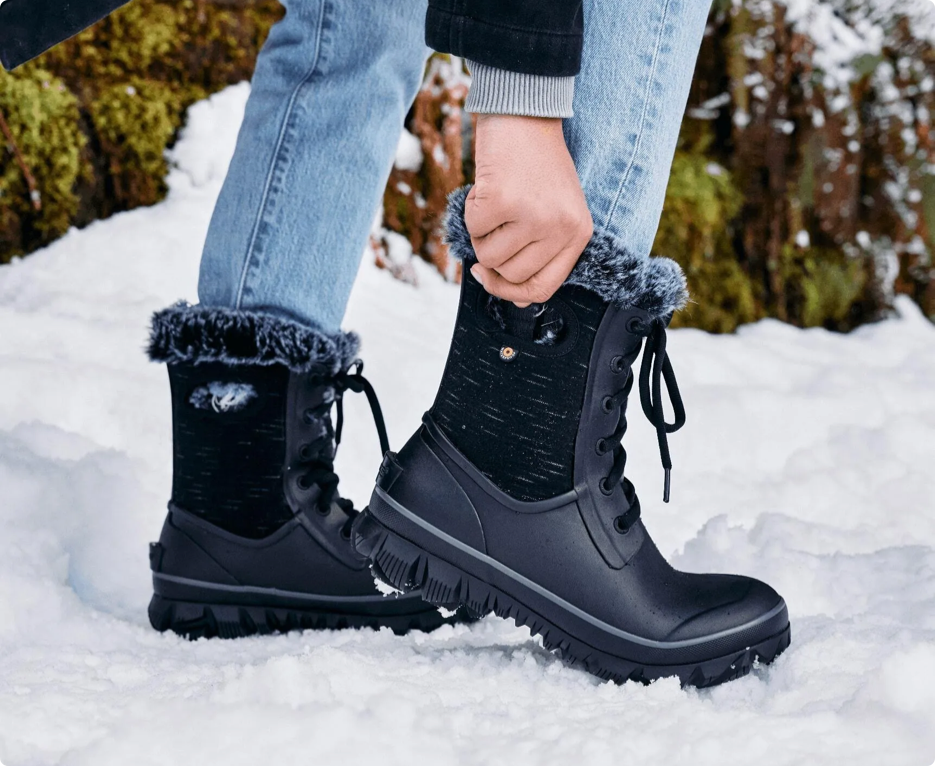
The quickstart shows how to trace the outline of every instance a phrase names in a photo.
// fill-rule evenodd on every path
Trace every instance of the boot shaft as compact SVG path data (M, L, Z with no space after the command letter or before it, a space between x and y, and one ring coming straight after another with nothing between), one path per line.
M173 429L173 480L171 500L173 504L241 536L264 537L293 516L283 492L283 472L287 450L286 429L289 370L281 366L229 366L219 363L198 364L176 363L168 365L172 399Z
M516 499L529 502L555 497L585 482L597 493L602 479L611 476L620 481L619 437L625 427L626 394L634 379L632 368L645 338L661 330L686 297L684 277L676 264L664 258L645 259L628 254L609 234L595 234L568 280L547 303L521 309L488 295L469 271L476 259L463 220L464 192L453 194L447 217L451 253L465 263L459 310L445 372L430 416L445 435L494 485ZM600 447L611 436L609 448Z
M283 366L230 366L219 363L198 364L175 363L168 366L172 397L173 425L173 476L172 503L240 536L265 537L291 518L300 507L315 502L323 487L307 479L316 466L322 473L330 473L335 453L335 434L331 414L336 397L334 378L294 372Z
M545 306L531 306L523 310L491 298L465 269L458 316L447 363L431 415L448 437L488 478L513 497L526 501L545 499L569 490L573 485L573 456L594 340L608 307L599 297L579 287L565 287Z
M173 430L173 473L172 504L238 536L264 538L303 511L336 500L337 477L332 472L336 437L330 411L351 379L347 372L357 348L355 335L326 336L282 318L229 310L178 306L155 315L149 353L153 360L167 362L172 394Z

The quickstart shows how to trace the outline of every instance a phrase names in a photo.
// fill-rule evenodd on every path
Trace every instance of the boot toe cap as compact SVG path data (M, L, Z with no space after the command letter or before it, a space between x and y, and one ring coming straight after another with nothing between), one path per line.
M733 634L737 643L751 644L782 631L789 623L788 611L782 597L770 586L753 578L731 577L725 579L722 598L715 605L709 605L682 621L666 638L670 641L690 640L721 635L729 641Z

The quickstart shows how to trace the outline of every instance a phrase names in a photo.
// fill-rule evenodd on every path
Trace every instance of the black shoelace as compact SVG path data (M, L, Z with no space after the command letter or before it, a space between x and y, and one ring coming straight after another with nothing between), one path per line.
M389 443L382 411L374 388L363 375L363 361L358 359L346 370L339 373L329 381L335 391L333 400L324 402L317 407L308 409L302 414L307 423L325 417L334 402L337 410L337 419L333 434L333 450L331 446L332 434L330 429L301 449L300 456L307 464L307 469L300 479L300 486L306 489L316 484L321 490L316 502L317 513L328 516L334 503L349 517L341 531L343 537L349 540L351 524L358 513L354 508L352 501L338 496L339 477L334 470L334 461L341 438L344 424L343 397L345 392L365 393L376 425L382 455L389 451Z
M674 372L666 351L666 330L663 321L655 320L648 325L635 319L628 329L646 338L639 378L640 401L644 414L656 431L662 465L665 473L663 500L669 502L670 497L672 464L666 435L678 430L685 424L685 411ZM620 391L602 400L603 411L610 413L616 408L621 409L617 427L611 436L601 439L596 446L600 455L613 450L614 462L610 474L601 481L600 490L607 495L612 493L615 486L623 480L625 493L630 504L629 510L615 520L615 528L624 535L639 517L640 509L632 484L623 478L627 456L621 442L627 429L625 404L633 385L633 371L628 371L626 383ZM661 392L663 380L674 411L673 423L666 423ZM613 364L619 365L621 357L615 357Z

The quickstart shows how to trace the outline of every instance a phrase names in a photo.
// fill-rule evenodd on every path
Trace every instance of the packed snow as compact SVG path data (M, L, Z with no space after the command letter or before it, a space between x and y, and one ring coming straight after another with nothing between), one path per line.
M0 762L10 766L206 763L243 764L612 764L928 766L935 757L935 331L908 300L898 302L896 317L845 336L764 321L728 337L673 330L669 346L688 410L688 426L671 439L675 462L672 504L661 504L662 476L652 430L635 410L630 422L628 468L643 497L644 518L663 551L682 569L740 572L770 581L790 603L794 644L777 662L723 688L683 691L675 680L615 686L563 665L526 632L497 619L398 638L388 631L313 632L227 641L190 641L152 631L145 616L150 589L146 544L158 535L171 482L170 415L166 372L142 355L149 314L181 298L194 300L199 252L239 124L248 87L238 86L195 106L176 150L168 200L73 232L40 253L0 269ZM381 394L392 442L400 446L430 405L448 346L458 292L418 262L419 288L395 280L364 258L345 325L362 333L366 372ZM339 464L346 493L365 503L380 456L366 403L351 401Z

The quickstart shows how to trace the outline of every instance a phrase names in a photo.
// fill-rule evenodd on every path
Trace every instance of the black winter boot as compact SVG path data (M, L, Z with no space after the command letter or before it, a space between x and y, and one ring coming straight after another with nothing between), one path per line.
M639 386L644 413L656 428L669 491L668 433L680 427L685 417L665 347L667 318L685 301L684 279L677 265L665 259L642 260L628 257L609 235L595 235L568 281L548 303L523 310L491 298L469 273L474 254L463 226L463 195L454 197L448 223L452 252L466 261L460 306L446 370L434 405L421 428L398 454L386 454L369 507L354 523L355 545L371 559L376 573L399 589L420 588L428 601L450 607L462 603L475 615L493 611L541 634L545 646L603 678L619 682L677 675L685 685L710 686L747 674L756 659L768 663L790 643L790 625L784 600L767 585L747 577L681 573L663 559L640 519L640 503L625 473L626 404L635 376L633 366L643 346ZM664 423L660 385L664 379L672 401L676 421Z
M350 501L339 498L333 462L342 424L342 397L345 391L365 392L373 409L384 453L388 449L382 416L373 390L361 374L355 335L327 336L288 320L263 314L179 305L154 315L149 351L152 360L168 363L173 409L174 475L169 512L159 542L151 545L150 558L155 593L149 608L150 622L158 631L169 629L184 635L233 637L299 628L388 627L399 633L411 628L434 629L446 620L417 594L389 597L378 593L366 559L355 552L348 537L355 512ZM336 432L329 415L334 404L339 412Z

